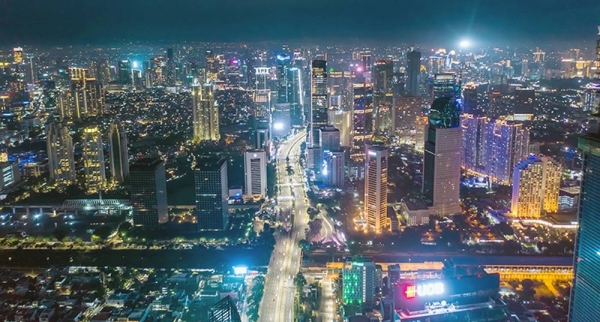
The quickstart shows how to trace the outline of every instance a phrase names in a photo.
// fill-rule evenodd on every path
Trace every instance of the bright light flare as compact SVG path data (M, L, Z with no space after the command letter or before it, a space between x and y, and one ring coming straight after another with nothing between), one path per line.
M462 48L467 48L471 46L469 45L471 45L469 40L468 40L465 39L460 41L459 46Z
M284 129L284 124L281 122L277 122L273 125L275 130L280 131Z

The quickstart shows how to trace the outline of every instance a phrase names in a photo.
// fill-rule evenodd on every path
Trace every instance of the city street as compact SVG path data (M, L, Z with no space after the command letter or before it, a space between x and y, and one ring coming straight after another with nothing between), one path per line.
M336 301L335 287L336 283L328 278L325 278L319 282L319 286L321 289L321 296L319 306L319 314L322 322L334 322L338 321L337 316L336 310L337 306Z
M289 233L280 230L276 237L277 242L272 254L266 278L264 294L260 307L259 316L260 321L288 322L293 320L294 290L293 279L299 270L301 262L301 253L298 242L304 238L304 232L308 222L307 207L305 198L303 170L300 165L299 160L301 143L305 141L306 132L302 131L293 136L280 147L277 159L278 164L277 168L278 200L278 206L282 209L282 213L292 213L292 227ZM288 176L286 157L294 173Z

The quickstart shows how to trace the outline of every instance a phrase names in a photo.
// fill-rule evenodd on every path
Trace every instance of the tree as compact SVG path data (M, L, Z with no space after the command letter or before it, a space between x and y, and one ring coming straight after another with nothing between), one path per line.
M318 218L313 220L308 223L308 228L306 232L306 240L311 241L318 237L322 228L322 220Z
M94 231L93 236L95 236L101 240L105 240L109 237L112 232L112 228L110 226L106 226L106 225L98 228Z
M305 278L301 272L298 272L294 279L294 283L299 290L301 290L307 283L306 279Z
M303 251L307 251L310 250L311 246L310 242L309 242L305 239L298 241L298 245Z
M53 235L58 241L62 241L64 238L68 236L68 231L67 231L64 229L58 228L53 231Z
M121 236L125 235L131 230L132 226L130 222L126 221L122 223L121 224L118 229L118 231Z

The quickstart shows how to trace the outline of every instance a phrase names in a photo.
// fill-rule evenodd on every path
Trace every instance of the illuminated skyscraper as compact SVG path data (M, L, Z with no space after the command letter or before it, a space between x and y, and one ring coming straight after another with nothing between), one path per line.
M468 84L463 87L463 113L470 114L476 116L482 116L483 112L479 106L477 88L476 84Z
M470 114L461 114L462 138L462 167L468 170L481 174L486 173L486 167L488 159L486 152L490 152L486 147L486 130L488 126L489 120L487 117L477 117Z
M219 114L218 107L215 102L214 91L214 85L209 82L202 85L196 83L192 84L193 124L194 129L193 133L194 137L194 142L209 141L217 141L220 139L219 124Z
M356 159L362 159L365 152L365 143L372 139L374 127L373 112L373 88L371 83L358 83L354 85L354 96L353 119L353 127L352 138L353 142L352 149L352 156Z
M83 159L83 164L85 176L85 187L88 192L92 193L96 193L104 188L106 182L105 167L105 163L103 149L102 138L100 130L97 126L92 126L84 129L83 132L83 149L82 153Z
M424 150L425 134L426 132L428 127L429 121L428 117L423 115L416 116L415 131L414 141L415 143L415 150L421 152L425 151Z
M17 47L13 49L13 61L15 64L19 64L23 63L23 50L21 47Z
M206 80L201 80L202 84L206 81L215 82L219 80L219 62L216 55L210 50L209 49L206 53L205 61L206 65L206 70L205 74L206 76Z
M196 214L198 225L198 230L223 230L227 227L228 219L228 191L227 162L225 159L212 157L202 157L197 159L196 165L194 169L196 205Z
M359 305L373 303L375 295L376 281L376 270L375 263L368 261L354 261L345 264L342 270L342 286L343 300L344 304L354 304Z
M127 85L132 85L132 75L131 62L128 60L120 60L118 63L118 81L120 84Z
M433 213L444 215L456 214L462 212L459 203L459 193L461 170L461 157L462 135L459 116L460 106L453 96L445 96L435 100L430 109L429 122L425 135L425 148L423 170L423 184L422 189L425 200Z
M600 259L598 245L600 238L600 200L599 196L600 188L600 133L593 133L579 138L578 148L583 152L583 177L581 185L581 199L579 209L579 226L575 243L574 266L575 276L571 290L569 318L571 322L600 321L600 291L600 274L597 273L600 266ZM595 82L600 84L600 38L597 43L597 54ZM600 102L594 109L596 116L600 108ZM600 29L598 36L600 37Z
M176 76L176 71L174 57L174 53L172 48L167 48L166 57L166 82L167 86L175 86Z
M549 157L541 157L533 155L528 158L518 163L515 167L513 177L513 188L512 195L511 216L518 218L531 218L536 219L540 218L542 212L557 212L559 203L559 194L562 168Z
M420 96L419 83L419 78L421 63L421 53L418 51L412 50L407 53L407 83L406 89L408 96Z
M522 124L517 122L498 120L492 121L487 124L487 131L482 148L485 150L482 152L487 158L485 165L485 172L495 181L501 184L510 185L513 177L513 169L516 164L528 156L529 138L529 129Z
M345 186L345 155L343 150L335 150L331 151L324 151L324 166L322 171L324 183L331 187L342 188Z
M404 96L395 98L395 125L395 131L399 133L401 136L405 136L414 129L417 116L421 115L428 105L427 101L420 96Z
M146 230L156 230L160 228L160 224L168 223L168 212L166 180L165 166L163 161L157 157L140 159L133 163L130 167L131 200L133 211L133 218L134 226Z
M230 296L227 296L209 308L209 313L208 322L241 322L241 319L235 303Z
M440 73L434 75L432 82L432 95L431 95L434 100L438 98L447 96L453 94L455 90L456 82L456 74L452 73Z
M51 122L46 125L48 162L49 172L51 181L56 184L58 189L63 189L67 186L75 183L76 179L73 145L71 136L67 127L61 123L57 122Z
M69 70L71 77L71 89L69 110L65 111L70 118L78 119L86 117L96 116L102 114L103 106L103 102L101 84L94 78L88 77L88 69L78 68L70 68Z
M250 151L245 151L244 163L245 179L245 194L249 196L267 196L267 158L265 150L258 150Z
M109 138L110 164L111 175L113 180L117 182L123 182L125 178L129 176L129 157L127 143L127 136L125 132L118 123L111 123L108 134Z
M387 194L388 172L388 157L389 151L385 146L377 145L367 146L366 152L365 173L365 181L364 213L368 227L377 233L381 232L385 229L389 229L389 219L387 216Z
M395 125L394 93L393 92L393 62L390 60L376 60L373 73L373 90L375 114L375 118L374 131L379 132L390 133L394 131Z
M311 123L309 137L309 141L312 147L317 147L319 143L319 129L327 125L328 123L328 117L327 113L328 107L327 78L327 68L325 60L312 60L311 77Z

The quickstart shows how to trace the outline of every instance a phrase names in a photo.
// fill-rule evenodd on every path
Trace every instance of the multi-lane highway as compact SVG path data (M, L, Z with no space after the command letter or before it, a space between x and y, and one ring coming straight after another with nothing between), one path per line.
M306 197L304 189L304 172L299 162L300 147L306 136L305 132L301 131L282 144L278 150L277 163L278 206L281 210L281 220L286 221L289 214L292 227L289 233L282 231L278 232L276 238L276 244L270 261L266 278L264 294L259 311L259 320L267 322L287 322L293 320L294 287L293 279L299 270L301 262L301 252L297 242L305 238L304 233L308 221ZM287 157L294 173L288 174L287 168L288 164Z

